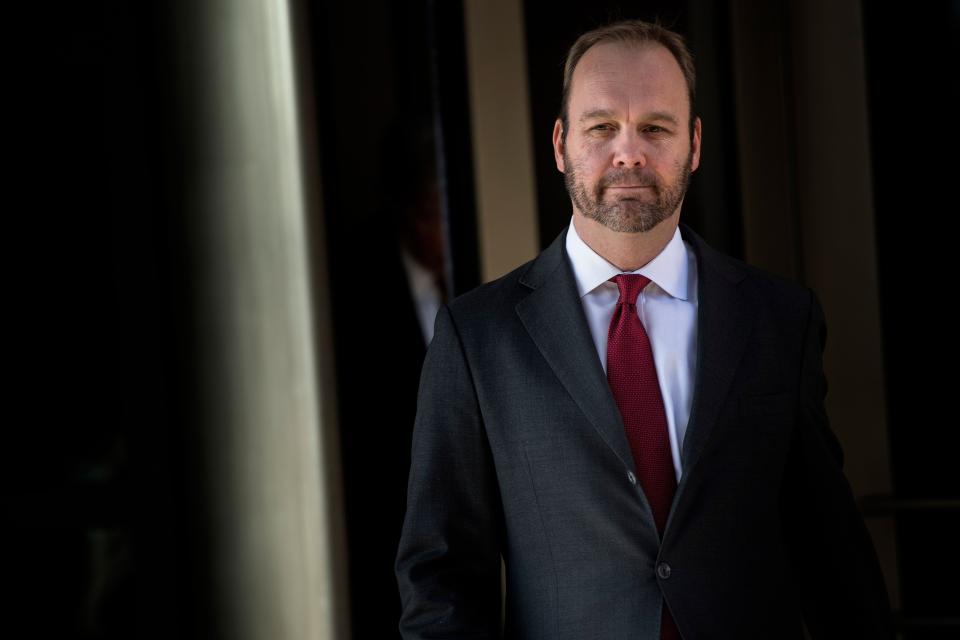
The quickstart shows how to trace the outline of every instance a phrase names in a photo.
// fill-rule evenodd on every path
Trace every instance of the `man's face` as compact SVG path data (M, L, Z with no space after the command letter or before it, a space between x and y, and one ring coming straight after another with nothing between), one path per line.
M574 71L568 105L568 131L564 132L559 119L555 126L553 139L557 168L564 173L567 188L576 211L614 231L627 233L646 232L679 211L688 185L690 174L699 166L701 122L697 118L692 141L689 132L689 102L685 80L679 65L667 49L657 43L643 46L615 43L603 43L593 47L584 54Z

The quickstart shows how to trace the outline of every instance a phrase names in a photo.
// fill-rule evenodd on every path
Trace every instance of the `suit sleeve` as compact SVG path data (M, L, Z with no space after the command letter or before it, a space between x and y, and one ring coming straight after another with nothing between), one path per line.
M434 336L427 353L422 370L413 436L405 516L395 566L402 604L400 631L404 639L477 638L499 638L501 616L500 545L504 528L498 484L470 370L451 313L444 305L437 314Z
M790 452L783 486L782 507L785 540L806 625L815 640L830 638L893 638L892 619L886 586L871 539L843 470L844 458L840 443L831 429L824 403L828 387L822 364L822 354L826 346L827 330L823 312L815 293L810 289L810 305L802 356L799 417Z

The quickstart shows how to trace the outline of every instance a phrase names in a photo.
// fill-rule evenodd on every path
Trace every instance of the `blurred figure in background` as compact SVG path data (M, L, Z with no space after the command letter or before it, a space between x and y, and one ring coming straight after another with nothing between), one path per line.
M380 196L375 220L365 223L346 238L351 250L341 247L350 268L339 262L334 277L339 284L337 351L340 391L340 407L352 629L354 638L398 638L396 620L401 608L392 566L402 526L419 376L437 310L446 300L445 255L432 124L426 115L406 112L389 125L382 145L380 174L370 178L379 185L363 196Z
M434 136L431 122L423 122L414 129L415 136L403 147L410 152L388 172L397 182L385 195L398 197L396 202L385 201L384 207L392 207L396 214L396 232L407 281L424 337L425 343L429 343L433 335L434 320L439 307L447 301L446 256Z

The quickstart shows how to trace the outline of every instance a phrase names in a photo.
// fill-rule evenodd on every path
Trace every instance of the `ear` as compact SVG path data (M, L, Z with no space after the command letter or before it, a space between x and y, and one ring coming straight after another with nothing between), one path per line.
M565 171L564 155L563 126L561 120L558 118L555 122L552 138L556 165L558 170L563 174Z
M691 172L695 171L699 166L701 153L702 127L702 123L701 120L698 116L695 120L693 136L691 143Z

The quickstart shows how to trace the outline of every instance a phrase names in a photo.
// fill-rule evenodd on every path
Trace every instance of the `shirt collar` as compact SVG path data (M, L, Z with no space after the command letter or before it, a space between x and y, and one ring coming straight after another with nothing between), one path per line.
M401 246L401 259L406 270L411 290L413 291L415 297L419 300L436 292L436 283L430 270L423 266L413 258L409 251L405 247Z
M580 297L582 298L612 277L621 273L628 273L644 275L673 297L688 300L688 254L679 227L663 250L647 264L632 272L623 272L598 254L583 241L578 234L571 218L566 239L566 249L571 261Z

